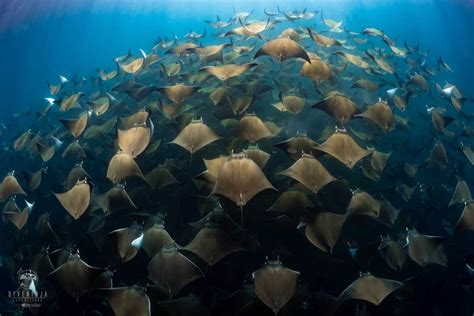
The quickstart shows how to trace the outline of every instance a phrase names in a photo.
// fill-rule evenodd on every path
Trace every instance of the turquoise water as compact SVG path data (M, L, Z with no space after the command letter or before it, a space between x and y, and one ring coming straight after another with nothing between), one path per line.
M1 117L5 118L12 114L29 108L36 109L44 104L43 98L48 96L46 81L56 82L58 73L67 77L96 75L96 69L113 67L113 58L124 53L130 48L134 54L139 54L138 48L150 49L158 37L171 37L173 32L180 38L191 29L200 32L207 27L209 36L214 30L203 22L218 15L225 21L233 14L233 10L242 11L254 11L253 19L264 17L263 9L275 12L278 4L282 10L298 9L323 10L327 18L344 21L344 26L357 33L366 27L376 27L398 40L400 46L404 39L411 45L419 44L421 49L428 51L428 59L435 61L440 55L456 71L447 77L469 96L474 90L474 42L471 37L474 26L474 5L472 1L397 1L393 0L377 1L373 0L353 1L222 1L149 1L90 1L21 1L3 0L0 9L0 43L1 52L0 73ZM296 24L311 25L315 23L303 21ZM213 39L208 36L204 43ZM315 17L320 23L320 15Z

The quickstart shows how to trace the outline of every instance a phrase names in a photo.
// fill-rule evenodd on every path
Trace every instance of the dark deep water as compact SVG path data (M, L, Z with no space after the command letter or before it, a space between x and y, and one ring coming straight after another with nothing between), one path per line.
M0 179L12 171L26 194L0 192L3 220L0 224L0 315L149 315L140 311L149 299L152 315L272 315L271 302L286 300L268 293L270 304L258 290L262 288L252 273L264 268L267 260L282 260L263 288L292 291L292 283L283 278L282 266L299 272L298 282L277 315L474 315L474 266L474 205L470 192L474 184L474 160L464 148L473 148L474 80L474 1L461 1L269 1L171 1L24 1L0 0ZM130 61L141 57L139 48L149 54L160 38L179 38L170 48L193 41L201 46L229 43L229 36L218 38L218 30L203 21L228 20L237 12L254 10L244 23L267 20L264 10L277 12L277 5L282 12L295 10L318 14L292 22L277 14L282 22L262 32L263 38L232 36L233 45L256 45L251 52L232 57L233 47L223 48L226 64L256 63L237 77L223 81L211 75L202 77L202 67L223 65L194 53L167 54L168 47L155 49L160 61L129 75L122 71L112 80L98 80L97 69L116 70L114 59L131 51ZM274 187L259 191L242 206L217 184L231 182L245 174L244 179L255 174L233 166L237 173L224 179L222 164L218 173L207 178L205 161L229 154L226 164L236 159L252 160L237 155L255 143L270 156L267 165L257 167ZM290 27L300 36L298 43L332 67L331 79L312 80L299 74L303 59L290 58L280 63L270 56L253 57L258 49ZM19 269L32 269L38 275L37 290L49 294L38 310L17 309L7 295L18 288ZM219 138L191 153L174 138L194 122L190 113L200 118ZM320 145L336 134L351 137L367 154L350 167ZM300 159L301 153L312 154L332 179L318 188L310 187L300 178L311 173L310 181L324 177L321 173L312 174L307 164L299 177L280 174ZM79 91L84 93L77 108L61 112L55 104L42 118L38 114L51 96L46 83L58 84L58 74L70 79L54 98L59 100ZM249 112L282 129L257 139L248 139L236 125ZM107 173L119 149L135 161L142 174L114 180ZM357 110L345 121L323 104L336 91L353 100ZM104 114L90 113L86 128L76 136L63 120L80 118L102 96L111 102ZM69 192L85 179L88 187L69 208L74 208L90 198L77 218L54 193ZM398 256L387 257L380 236L388 236L401 246L405 260L399 271L392 266ZM358 289L350 301L342 299L341 293L365 271L381 279ZM300 113L281 112L271 106L291 94L306 100ZM179 83L201 87L179 103L162 88ZM366 27L377 28L394 41L394 46L408 52L406 58L394 55L382 38L360 34ZM300 201L291 200L285 212L266 212L284 192L299 192ZM320 46L307 36L306 27L344 43L333 47ZM290 150L279 144L304 132L315 144ZM155 275L164 270L162 256L171 261L165 274L179 289L170 295ZM383 103L396 118L362 117L371 105ZM410 96L404 111L385 91L398 86ZM119 133L136 128L145 128L151 140L132 138L121 143ZM247 110L230 109L232 99L250 95L253 101ZM436 90L436 83L443 87L451 83L461 92L453 101ZM371 92L353 87L358 78L383 84ZM360 55L369 66L368 70L349 62L339 52ZM150 114L143 122L127 125L126 118L144 108ZM342 32L334 32L320 20L323 9L324 18L343 21ZM392 75L367 55L367 51L396 66ZM179 248L177 253L160 244L165 238L150 234L168 234ZM224 86L229 95L213 105L209 94ZM182 67L177 74L165 76L160 65L171 65L179 61ZM391 154L377 174L373 152ZM96 270L77 266L64 273L65 264L78 261L77 255ZM31 174L46 168L39 186L31 189ZM171 118L163 106L191 106ZM32 131L24 148L16 149L16 142L28 129ZM367 301L395 285L379 305ZM429 93L411 79L419 74L428 81ZM129 154L126 149L145 141L144 152ZM207 35L195 41L183 38L190 30ZM240 188L240 198L261 178L257 177ZM116 89L119 83L132 79L139 87ZM156 170L162 172L156 181L164 186L156 188L149 177ZM355 196L362 192L371 196L354 207ZM29 213L27 221L17 228L20 211ZM264 91L252 91L251 83L263 83ZM453 71L447 71L437 63L440 56ZM148 86L153 91L143 97L136 92ZM122 291L118 300L127 304L115 304L114 291ZM54 148L53 157L44 158L46 148ZM26 201L35 203L32 212L24 208ZM225 31L241 26L236 19ZM171 253L181 257L175 261L165 257ZM82 290L70 289L66 279ZM88 136L94 126L101 132ZM151 239L142 244L141 233ZM414 175L407 171L410 166L418 170ZM225 254L214 262L218 251ZM390 129L379 127L388 121ZM342 152L350 144L337 147ZM203 223L190 225L204 217ZM129 165L117 169L129 171ZM462 102L458 109L452 102Z

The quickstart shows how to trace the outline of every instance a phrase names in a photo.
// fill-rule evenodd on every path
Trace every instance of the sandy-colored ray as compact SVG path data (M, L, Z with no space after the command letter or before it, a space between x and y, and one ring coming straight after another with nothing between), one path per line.
M228 80L230 78L238 76L257 65L256 63L248 63L246 64L240 64L242 65L234 64L228 64L221 66L208 66L204 67L199 70L200 71L206 72L212 75L218 79L222 81Z
M138 165L135 161L131 155L124 153L119 152L110 159L107 171L107 178L115 184L120 182L127 177L132 176L137 176L143 179L144 177Z
M83 133L87 126L89 118L89 114L87 111L83 113L76 119L66 120L60 120L60 121L69 131L75 138L77 138Z
M120 149L123 153L129 154L133 157L136 157L142 153L146 149L150 142L152 135L153 130L151 127L144 125L140 126L136 126L126 130L117 129L117 142Z
M319 102L311 107L319 109L324 111L335 118L338 122L342 123L346 123L351 119L353 115L358 114L359 110L357 106L353 101L346 97L341 95L336 94Z
M406 261L407 257L407 253L401 242L392 240L389 236L385 237L382 237L381 243L378 249L382 255L386 262L389 267L396 271L400 271L403 267Z
M268 42L261 47L255 54L254 58L261 56L266 55L270 56L276 59L280 62L290 58L301 58L307 61L307 62L311 62L309 57L305 50L296 42L288 38L278 38Z
M286 305L296 292L298 280L300 273L285 267L279 260L268 260L264 266L252 274L255 288L255 293L259 299L277 315L280 310Z
M170 299L177 295L183 288L193 281L202 277L204 275L197 266L178 251L174 244L170 246L166 245L155 255L148 265L148 276L150 280L154 282L161 291L169 296Z
M390 107L387 103L383 102L379 102L375 104L368 106L362 113L355 115L357 116L366 118L372 121L380 127L385 132L389 131L393 129L393 115L392 111Z
M315 246L325 252L331 252L338 240L347 217L346 215L342 215L336 214L329 212L319 212L312 220L312 221L305 226L305 235L308 240Z
M348 167L352 169L358 161L371 153L370 149L369 151L362 148L353 140L351 136L344 132L337 131L332 135L322 144L315 148L330 155L340 161Z
M192 86L187 86L180 84L174 84L176 85L161 87L157 88L158 91L164 95L170 100L176 103L181 103L183 102L190 97L200 89L200 87Z
M292 178L304 185L308 189L314 193L316 193L327 184L335 179L325 168L320 162L311 155L303 154L291 167L279 173Z
M57 269L50 273L49 277L55 281L67 294L77 300L86 293L96 279L106 269L102 269L90 266L81 259L78 254L73 254L68 258L67 262L58 267Z
M261 119L254 114L250 114L248 113L240 119L237 125L236 130L237 135L244 139L248 141L256 142L263 138L268 138L273 136L273 135Z
M265 176L256 163L245 154L241 153L242 154L232 154L222 166L218 175L212 194L220 194L230 199L240 206L243 206L258 193L266 189L275 189Z
M64 193L54 193L55 196L67 212L76 220L85 212L89 205L91 196L90 187L86 179L81 180L83 181L78 181L70 190Z
M466 181L458 177L458 181L451 199L448 205L448 207L458 203L464 204L468 203L472 201L472 196L470 191L469 186Z
M208 224L203 228L202 228L190 243L183 248L194 253L206 262L208 265L213 266L227 256L233 253L244 249L239 242L233 239L231 235L213 224Z
M375 305L379 305L386 297L399 288L403 286L403 283L393 280L375 277L369 273L363 274L346 288L337 299L341 303L349 299L355 299L362 300L366 301Z
M198 151L207 145L221 138L215 134L207 125L203 123L202 118L197 120L192 120L178 135L171 143L173 143L182 147L192 154L196 153Z
M25 191L22 188L18 182L14 174L14 172L11 172L3 179L0 185L0 201L4 201L8 200L11 196L20 194L21 195L26 195Z

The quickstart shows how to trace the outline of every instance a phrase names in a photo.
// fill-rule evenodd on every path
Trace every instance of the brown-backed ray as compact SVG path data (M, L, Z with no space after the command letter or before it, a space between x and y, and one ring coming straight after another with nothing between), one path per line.
M467 205L466 204L471 202L472 200L472 196L470 191L469 186L466 181L458 177L458 181L453 194L451 200L448 205L448 207L458 203Z
M434 128L438 131L446 135L446 136L453 137L454 133L445 128L454 120L454 118L448 117L444 117L441 115L439 110L434 109L431 113L431 120Z
M336 52L333 54L338 55L344 57L347 61L361 69L370 69L370 65L360 56L352 54L346 52L338 51L340 52Z
M100 79L103 81L111 80L111 79L115 78L118 73L118 71L117 70L113 70L109 72L107 72L103 69L99 69L98 72Z
M280 91L279 98L281 103L285 111L286 111L292 114L298 114L303 110L305 103L305 99L297 96L295 95L285 95L284 97Z
M403 112L405 111L409 101L410 97L412 93L410 91L406 91L404 94L400 95L396 94L394 95L392 100L394 104L399 110Z
M182 55L189 54L191 49L199 47L197 44L191 42L188 42L184 43L169 49L164 53L167 54L171 54Z
M417 187L415 186L410 187L404 183L400 182L402 183L399 183L396 189L401 195L402 199L406 201L407 202L410 200Z
M25 191L22 188L18 182L15 176L14 171L12 171L3 179L0 185L0 201L4 202L4 201L8 200L11 196L20 194L21 195L26 195Z
M212 159L203 159L203 161L206 167L206 171L196 176L208 182L213 185L214 185L216 181L221 169L223 165L227 160L229 156L219 156L219 157Z
M244 153L238 154L231 154L222 166L218 175L215 185L211 194L219 194L224 196L235 202L241 209L242 224L243 222L243 206L258 193L266 189L272 189L276 190L263 173L256 163L252 160Z
M219 105L222 100L227 96L230 94L230 90L228 88L224 87L219 87L215 89L209 94L209 97L215 106Z
M390 238L390 235L385 237L381 237L381 242L378 248L379 251L383 257L385 261L389 267L396 271L401 271L405 263L407 258L407 254L405 248L404 250L403 244L399 241L395 241Z
M251 23L245 24L244 26L241 22L241 26L233 29L225 33L225 36L236 35L240 35L250 37L252 36L257 37L261 37L261 33L269 28L270 24L270 21L266 20L268 21L259 21Z
M145 179L152 189L157 190L155 191L161 190L170 185L175 184L179 182L171 173L166 167L166 165L160 165L155 168L145 175Z
M28 204L20 211L13 196L4 206L2 215L6 218L19 230L23 228L27 221L29 216L30 211L32 210L33 204L26 202Z
M34 191L38 188L42 181L43 175L47 174L47 167L43 167L36 171L31 173L27 172L23 173L27 181L29 189L32 191Z
M280 310L287 304L296 292L298 280L300 273L285 267L278 258L275 260L268 260L262 268L252 273L255 289L255 293L259 299L277 315Z
M61 204L66 211L76 220L85 212L89 205L91 196L90 187L86 179L84 179L79 181L68 191L64 193L54 193L55 196Z
M292 178L302 184L308 189L314 193L316 193L327 184L335 179L325 168L318 160L311 155L307 154L303 154L291 167L279 173L279 174L287 176Z
M408 84L415 85L419 87L423 92L428 93L429 91L429 85L427 81L422 75L416 74L412 76L411 76L408 82Z
M447 152L443 144L440 140L437 140L430 153L428 159L427 157L428 167L432 168L445 169L446 169L448 165L448 161Z
M358 114L359 110L356 104L346 96L335 94L313 105L312 108L316 108L324 111L335 118L339 122L343 124L347 122L351 119L353 115Z
M215 134L205 123L204 125L202 118L200 119L193 119L178 135L171 143L178 145L187 150L192 155L207 145L221 138Z
M138 72L142 67L144 63L144 58L136 58L136 59L126 64L124 63L119 63L120 69L125 72L130 74L134 74Z
M369 216L378 217L380 213L381 207L381 203L366 192L362 191L357 191L353 193L352 198L348 207L348 215L356 214L359 215L365 215Z
M474 202L470 202L465 204L464 208L460 217L458 221L455 226L456 231L465 231L470 230L470 231L474 230Z
M105 215L109 215L117 212L131 210L137 210L137 208L126 191L125 189L125 185L121 184L115 184L111 189L104 193L100 195L94 197L94 202L104 211Z
M86 158L86 154L83 148L80 144L78 139L72 141L64 150L61 156L63 158L65 158L71 156L78 160L85 158ZM48 153L47 155L48 149L44 152L42 152L43 148L38 144L38 151L39 151L41 156L42 156L43 161L47 161L53 157L51 156L48 160ZM52 152L54 156L55 151L53 150ZM47 147L45 148L49 148L51 147Z
M87 111L83 113L76 119L68 119L60 120L60 121L69 131L75 138L79 137L84 131L86 129L90 115L88 111Z
M242 95L244 96L240 96L232 98L228 96L226 96L226 98L232 110L235 115L241 114L247 110L251 104L253 100L253 96Z
M79 92L62 99L60 103L60 111L63 112L70 110L70 109L79 107L78 102L79 98L85 94L81 92Z
M287 213L293 215L297 217L304 214L305 210L310 206L310 201L306 194L300 191L294 190L290 190L282 193L278 198L267 211L272 212L280 212Z
M226 44L212 45L211 45L203 47L196 47L190 48L186 51L199 55L200 59L207 62L218 61L222 62L222 50L226 47L230 46L232 44L228 43L224 43Z
M30 142L33 135L31 132L31 130L26 130L28 131L23 132L19 137L15 139L12 146L15 151L19 151L25 148L29 143Z
M342 46L342 44L339 40L329 37L323 35L312 31L310 28L307 28L307 31L312 40L316 43L324 47Z
M362 148L344 131L336 130L324 143L316 147L317 150L327 153L347 166L347 167L352 169L358 161L371 153L371 150L366 150Z
M142 153L146 148L150 142L152 136L153 130L153 125L149 126L145 123L146 124L135 126L127 130L117 129L117 142L120 149L124 153L130 154L132 157L136 157Z
M337 299L340 304L347 300L352 299L363 300L378 306L388 295L404 285L403 283L393 280L375 277L369 273L361 273L360 277L348 286Z
M392 152L386 153L378 151L373 151L371 157L370 163L371 167L379 173L382 173L388 163L389 160Z
M126 316L130 315L143 316L150 316L151 314L150 301L144 289L138 286L134 286L130 287L123 287L107 289L98 289L93 292L99 294L105 298L112 309L115 316Z
M159 252L160 252L163 247L167 246L171 246L175 244L174 240L165 229L162 221L154 224L154 226L146 230L144 234L143 242L142 246L143 250L147 253L150 258L152 258Z
M385 132L389 131L393 129L393 115L392 111L390 107L387 103L379 101L375 104L369 106L361 113L354 116L363 117L368 119L372 121L380 127Z
M272 57L276 59L280 62L290 58L301 58L305 60L310 63L310 59L303 47L302 47L296 42L288 38L276 38L278 39L271 40L262 46L255 54L254 59L258 57L263 55L267 55Z
M447 258L441 243L445 239L441 237L429 236L418 233L415 229L411 230L407 229L406 244L408 256L416 263L423 267L430 263L437 264L444 266L447 266Z
M68 174L67 178L63 181L63 186L67 191L71 189L79 180L88 179L92 179L86 171L84 170L82 162L78 162L70 171Z
M153 281L162 292L168 295L170 299L177 295L182 289L195 280L204 276L201 270L191 261L179 252L177 250L176 245L165 245L153 258L148 265L148 276L151 281Z
M369 50L366 50L366 53L377 65L379 67L384 71L390 74L395 74L396 69L395 68L393 64L387 61L382 57L380 57L376 54L370 53Z
M139 167L131 155L119 152L110 159L107 171L107 178L115 184L121 182L125 178L131 176L137 176L143 179L145 179Z
M367 79L359 79L353 83L351 87L352 88L358 88L363 89L371 93L373 93L375 92L383 86L383 84Z
M176 75L181 71L182 67L182 63L183 62L179 61L171 64L160 64L162 72L168 77L171 77Z
M254 144L250 143L247 149L244 149L243 152L258 165L260 169L263 169L267 163L271 155L262 150L260 150L258 145L259 144L255 143Z
M310 62L305 61L300 71L300 75L311 79L317 82L331 79L332 75L331 68L329 64L319 58L313 57L310 56Z
M200 89L200 87L192 86L187 86L180 84L176 84L172 86L166 86L157 88L158 91L167 97L167 98L175 103L181 103L191 96Z
M96 99L93 101L88 103L90 104L96 116L100 116L106 113L109 108L110 104L110 100L108 96L104 96Z
M120 118L121 123L123 126L123 128L127 130L137 126L141 126L146 124L148 119L150 115L150 113L144 110L140 110L127 117Z
M188 110L191 106L184 103L163 103L160 98L159 103L159 108L164 116L169 119L175 119L181 115L184 111Z
M143 238L143 227L136 223L132 223L132 225L128 227L115 230L107 234L116 241L116 249L123 263L129 261L135 257L141 247L142 242Z
M93 267L84 262L77 253L75 254L71 254L66 262L50 273L48 277L52 279L69 295L78 301L80 297L86 293L98 276L107 269L104 269Z
M183 248L195 254L205 261L211 267L227 256L238 251L246 249L241 246L239 242L233 238L230 234L220 228L217 224L207 223L197 234L191 242Z
M55 151L56 146L54 144L50 146L48 146L42 143L37 143L36 146L37 151L41 158L43 162L46 162L50 160L55 154L56 150Z
M305 236L311 243L322 251L331 253L338 240L347 217L346 215L341 215L329 212L319 212L306 224L305 229Z
M208 66L204 67L199 70L200 71L206 72L212 75L218 79L222 81L226 81L230 78L238 76L257 65L256 63L248 63L246 64L240 64L242 65L234 64L228 64L221 66Z
M379 216L375 219L385 225L389 227L391 227L396 221L400 212L400 209L395 208L389 201L385 200L384 200L382 201L381 202L381 206L379 214Z
M261 119L254 114L247 113L240 119L237 125L236 130L236 134L247 141L256 142L263 138L268 138L273 136L273 135Z
M317 151L313 148L319 145L307 136L307 134L305 133L298 132L296 136L289 139L283 142L275 144L275 146L287 152L292 158L292 159L296 160L300 159L303 153L312 154L313 156L317 154Z

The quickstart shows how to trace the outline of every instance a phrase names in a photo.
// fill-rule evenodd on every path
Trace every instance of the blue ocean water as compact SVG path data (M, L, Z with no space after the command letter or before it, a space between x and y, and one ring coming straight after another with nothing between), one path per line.
M174 32L180 38L191 29L200 32L207 28L209 36L203 42L212 41L211 35L214 31L203 21L218 16L226 20L236 11L254 11L253 18L262 18L264 9L275 11L278 5L282 10L301 9L324 11L325 17L344 21L344 26L352 31L359 32L366 27L377 27L392 37L401 45L405 39L411 45L419 44L421 49L428 52L428 60L435 62L440 55L455 71L444 79L456 84L468 97L474 93L474 43L473 39L474 21L474 3L470 0L445 1L429 0L373 0L303 1L243 0L239 1L207 0L151 1L113 0L43 0L39 1L19 0L1 0L0 8L0 118L5 119L14 113L30 109L36 109L45 104L43 98L48 96L47 82L56 82L58 73L69 78L96 75L96 68L114 68L113 59L117 56L123 54L130 48L134 54L139 54L138 48L149 50L158 37L171 37Z

